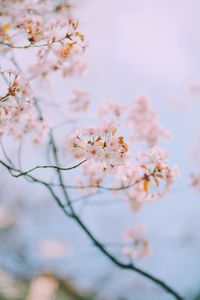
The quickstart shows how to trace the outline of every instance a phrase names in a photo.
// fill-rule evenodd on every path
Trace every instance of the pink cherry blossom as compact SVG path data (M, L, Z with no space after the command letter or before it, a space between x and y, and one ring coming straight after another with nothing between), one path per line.
M46 116L38 117L36 112L33 106L34 104L32 89L31 90L30 84L22 75L17 72L13 70L7 70L1 71L6 81L6 87L0 99L0 128L1 136L6 133L14 136L18 139L22 140L25 136L32 135L32 139L35 144L43 140L44 137L48 131L49 127L49 123Z
M153 148L139 152L136 157L141 167L144 171L144 189L147 194L146 200L154 200L159 198L165 194L168 191L175 180L180 174L179 170L177 166L169 167L168 156L169 156L168 152L162 149L157 147L153 147ZM156 191L153 189L152 193L149 193L150 186L153 184L155 188L156 187Z
M113 123L106 123L99 126L89 127L81 131L81 130L76 134L69 137L68 144L70 144L70 147L72 155L77 158L77 156L85 157L87 159L93 159L97 162L101 162L104 169L105 168L113 168L117 165L122 164L124 159L126 156L128 149L128 147L124 140L123 136L115 137L117 129Z
M124 234L124 238L125 242L129 245L124 246L123 249L123 254L128 257L136 259L141 258L149 254L150 248L148 241L144 238L147 228L144 224L136 224L133 228L125 230Z
M143 95L139 95L135 100L130 108L130 112L128 118L129 121L134 130L134 134L133 136L135 140L141 141L145 141L151 147L157 144L161 139L165 139L165 140L169 139L170 135L168 130L165 129L160 125L157 111L154 108L150 100L147 96Z
M90 100L89 99L88 92L80 90L74 90L73 92L73 96L72 100L68 103L67 107L67 111L68 110L75 113L84 112L86 112L88 109L89 104Z
M99 114L100 118L104 118L109 114L113 114L114 116L118 118L119 117L123 114L124 114L125 110L125 105L122 105L111 100L109 100L104 102L103 102L99 109Z
M100 202L105 192L108 197L104 199L106 204L113 195L113 203L118 196L117 203L125 204L134 213L145 206L149 206L151 201L158 200L168 192L179 175L179 171L177 165L171 166L169 153L164 149L158 146L160 141L168 139L170 135L160 122L158 113L149 97L142 95L136 96L134 103L128 103L124 97L120 103L110 100L102 102L98 106L91 104L89 95L94 93L73 87L76 82L65 77L85 75L88 69L87 64L82 61L82 56L87 49L88 45L86 38L82 32L81 25L72 12L72 6L68 1L36 0L2 0L1 4L0 21L0 50L2 54L2 65L12 66L15 70L0 70L1 85L0 90L0 125L1 151L3 158L0 160L2 167L6 168L13 177L21 177L44 187L53 199L68 217L78 225L99 250L119 266L134 271L138 269L122 257L115 257L114 251L109 251L109 244L99 241L98 235L88 225L90 220L86 218L82 220L81 210L87 206L89 197L93 197L101 193ZM141 224L136 224L125 231L120 248L125 256L129 259L142 258L150 252L150 247L146 237L146 227ZM21 146L23 142L29 140L36 144L45 142L45 159L28 168L23 164ZM50 278L43 276L33 281L27 296L28 300L51 298L57 286ZM43 258L63 258L65 254L65 245L57 240L45 239L40 244L38 249ZM7 211L0 207L0 215L3 219L0 225L3 229L7 229L14 224ZM11 141L16 147L16 159L12 159L12 155L7 154L5 145ZM200 177L198 173L192 176L191 182L194 187L200 189ZM32 158L26 162L33 164L37 157L27 153ZM44 83L52 84L52 90L47 88ZM161 284L168 291L172 291L165 284ZM72 96L67 100L66 96L72 92ZM126 221L122 214L117 217ZM198 93L198 86L192 91ZM150 278L154 276L145 276Z

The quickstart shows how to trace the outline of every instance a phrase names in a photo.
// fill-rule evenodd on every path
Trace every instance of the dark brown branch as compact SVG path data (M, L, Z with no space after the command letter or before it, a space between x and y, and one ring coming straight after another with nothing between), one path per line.
M22 171L22 172L18 170L13 170L19 172L21 172L14 177L20 177L28 174L36 170L41 169L59 169L61 171L68 171L76 168L83 164L83 163L87 161L88 160L84 160L75 165L71 167L61 167L54 165L44 165L33 167L33 168L26 171Z
M47 183L32 176L28 174L25 174L24 177L28 177L34 182L39 183L43 185L48 189L51 194L53 198L65 214L76 222L89 238L96 247L112 262L117 266L123 269L130 270L135 272L149 279L158 285L163 289L174 296L178 300L183 300L183 298L175 291L164 282L145 271L135 266L134 264L130 263L127 264L119 260L109 252L103 244L97 240L97 239L79 217L76 213L69 198L68 194L63 184L63 180L61 170L58 168L56 168L63 191L63 193L67 202L67 206L66 207L52 189ZM9 172L12 176L17 177L17 175L13 174L13 167L4 162L0 160L0 162ZM53 140L52 142L54 155L54 156L58 165L57 149ZM67 209L67 207L71 210L69 212ZM18 171L16 168L14 171Z
M53 198L59 206L64 212L67 216L70 216L70 214L67 210L66 207L67 209L66 205L64 205L57 195L56 195L51 186L49 186L46 182L31 175L27 174L23 176L25 177L23 178L27 178L31 180L31 182L38 183L46 187L49 191ZM4 166L13 177L18 177L17 175L13 174L13 169L14 171L18 171L19 170L15 169L11 166L4 162L5 161L0 160L0 164Z
M5 96L1 97L0 98L0 102L3 102L7 100L9 96L9 94L8 92Z
M50 140L52 148L54 158L55 162L55 166L38 166L29 171L23 172L15 168L0 160L0 163L5 167L6 167L9 172L12 176L17 177L23 176L28 178L32 181L41 184L47 188L53 198L65 214L66 215L74 220L88 237L91 241L105 257L109 260L114 264L122 269L129 270L133 271L139 274L155 283L159 286L164 290L174 296L178 300L184 300L174 289L169 286L164 282L158 278L141 269L137 267L132 263L125 263L117 258L110 252L107 249L94 235L81 219L76 212L70 199L65 184L64 186L64 181L62 172L60 172L64 169L59 167L59 162L56 144L53 137L52 132L50 132ZM65 205L55 193L51 186L46 182L36 178L28 173L40 167L44 168L48 167L52 167L56 170L58 177L59 183L63 192L64 199L65 198L66 203ZM118 188L114 188L114 190L121 190L133 186L133 185L131 185ZM134 183L134 185L141 182L143 178L138 181ZM64 168L65 170L75 168L75 166L69 168ZM12 172L17 172L20 174L15 174ZM113 188L110 189L113 190Z
M149 279L158 285L163 289L174 296L176 300L183 300L183 297L182 297L174 290L165 283L158 278L141 269L137 267L133 264L131 263L127 264L120 261L107 250L102 243L97 240L97 239L91 232L76 213L70 200L66 189L64 186L64 181L62 175L62 174L58 168L57 171L60 183L66 200L70 210L71 216L71 217L80 227L85 233L95 246L112 262L117 266L123 269L132 270ZM52 132L50 137L53 149L53 152L56 164L59 164L58 156L57 154L57 150L54 139L52 134Z
M127 264L122 262L112 255L94 236L80 219L77 215L73 215L72 217L82 229L90 239L97 248L112 262L117 266L123 269L130 270L134 271L145 277L149 279L158 285L163 289L175 297L175 299L179 300L183 300L184 298L178 294L175 290L170 287L164 282L158 278L139 268L134 265L135 264L129 263Z

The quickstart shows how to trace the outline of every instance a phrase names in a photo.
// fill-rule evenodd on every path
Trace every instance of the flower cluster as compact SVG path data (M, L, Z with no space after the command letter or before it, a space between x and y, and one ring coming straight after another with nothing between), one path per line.
M6 90L3 95L0 96L0 101L1 103L14 100L18 102L21 106L22 107L26 106L31 100L32 94L29 82L23 78L23 76L14 70L1 70L0 72L8 86L8 88L6 85Z
M3 1L2 8L2 16L6 16L6 20L0 16L0 43L3 51L9 51L15 48L33 48L36 50L37 58L37 62L29 70L34 77L39 75L43 77L47 76L49 72L60 70L65 77L74 69L74 73L78 71L76 64L78 62L80 70L80 62L76 59L84 50L86 46L84 35L78 30L79 24L71 15L70 7L64 3L59 4L53 1L46 0L42 1L23 0L19 2L17 1L13 1L12 5L3 6L8 1ZM81 69L84 68L82 64Z
M32 142L35 144L41 143L44 139L49 131L49 122L47 117L45 116L38 117L36 113L32 108L31 110L27 111L27 112L20 115L16 115L12 120L9 127L8 128L8 134L10 134L19 140L24 140L26 136L27 137L31 138Z
M134 130L134 139L140 141L146 141L149 147L155 146L158 142L159 140L164 139L168 139L170 135L168 131L161 126L159 122L158 115L152 104L150 100L147 96L143 95L139 95L135 100L132 107L130 108L130 112L128 118L131 125L133 126Z
M146 200L153 200L158 198L164 195L169 189L179 174L179 171L176 165L172 168L169 167L168 156L168 152L162 149L157 147L152 148L147 150L141 151L137 154L137 159L140 165L143 170L143 178L144 178L143 182L144 190L147 195ZM157 188L162 185L162 188L159 190L158 188L155 192L149 193L152 183Z
M125 106L115 102L111 100L107 100L109 101L106 101L100 106L99 113L100 118L105 118L105 116L109 114L113 114L116 118L118 118L123 114L125 110Z
M10 43L11 38L9 34L10 24L6 23L5 23L1 25L0 26L0 38L2 42L7 41L9 41Z
M83 191L82 187L86 186L90 187L94 187L94 190L102 184L107 174L106 170L103 168L102 168L101 164L96 163L94 160L89 160L91 161L87 161L83 166L83 171L79 179L78 180L78 185L80 189L80 190L82 193L87 190L85 188Z
M25 113L31 108L32 104L32 94L29 82L24 79L20 74L14 71L8 70L10 71L1 71L1 75L2 75L5 81L5 88L1 91L0 102L0 132L2 136L6 128L10 126L14 119L18 119L21 115Z
M126 155L128 151L128 147L125 141L123 136L116 137L117 128L111 123L107 123L101 126L85 128L85 130L81 130L77 132L69 138L68 144L70 148L71 152L75 158L84 158L88 160L92 159L96 162L102 163L104 169L113 169L117 166L122 164Z
M89 99L88 92L86 91L78 90L74 90L73 93L73 97L71 101L69 102L67 106L67 110L68 110L75 113L84 112L86 112L88 109L89 104L90 100Z
M147 150L141 151L137 153L134 161L127 160L125 164L119 167L116 172L116 178L119 186L121 186L123 191L124 191L125 199L127 199L131 207L131 209L135 211L141 208L146 202L156 200L165 195L179 174L177 166L172 167L174 168L169 167L168 157L168 153L164 150L158 147L154 147Z
M123 188L123 192L126 200L128 200L128 202L131 208L131 210L136 211L143 207L144 202L145 204L147 194L144 189L144 184L143 182L144 178L144 174L143 170L140 165L135 161L127 161L124 165L119 167L116 173L116 181L117 186L121 186Z
M42 140L48 129L49 128L47 119L46 117L38 118L33 106L34 102L32 92L30 85L28 81L24 79L22 75L14 70L7 70L5 71L1 71L1 74L4 80L5 86L1 92L0 101L0 134L2 137L4 133L10 134L21 140L23 138L29 134L33 133L33 142L37 143Z
M150 251L150 247L148 242L144 237L145 234L147 230L147 228L145 225L141 224L137 224L131 229L127 229L124 233L124 239L127 244L127 245L123 247L123 254L129 258L135 258L133 259L140 258L141 258L147 255Z

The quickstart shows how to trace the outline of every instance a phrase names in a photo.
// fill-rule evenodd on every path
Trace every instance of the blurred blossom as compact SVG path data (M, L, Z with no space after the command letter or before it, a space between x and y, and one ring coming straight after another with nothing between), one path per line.
M13 226L15 222L15 217L13 213L13 212L10 211L9 207L8 207L4 205L0 205L0 229L5 229Z
M148 242L145 238L145 235L147 230L147 226L143 224L137 224L130 229L126 229L124 232L124 239L129 245L124 246L123 250L123 254L128 257L136 259L137 258L141 258L147 255L150 251L150 247Z
M55 293L58 286L58 282L56 282L53 278L46 276L42 276L37 278L36 278L31 284L29 292L27 298L27 300L40 300L38 299L45 300L51 300L54 296Z
M99 112L99 117L103 119L109 115L113 116L117 118L124 114L126 107L127 106L123 105L120 103L115 102L111 100L108 100L106 101L100 105Z
M67 104L67 110L68 110L75 113L84 112L86 112L88 110L89 102L90 104L89 96L87 91L78 90L74 90L73 92L73 96L71 101Z
M39 251L41 256L46 259L59 259L67 257L71 251L71 248L65 243L59 240L49 239L45 239L41 241L39 245Z
M196 96L200 96L200 83L196 82L197 83L191 83L189 86L189 90L192 94Z
M8 273L3 270L0 269L0 294L6 298L11 299L19 299L20 295L19 283ZM20 287L23 288L23 286Z
M149 147L151 147L157 144L161 139L168 140L170 136L170 135L169 131L162 127L162 126L159 121L157 112L150 100L146 95L139 95L133 103L132 107L130 107L129 112L129 116L128 118L131 125L133 126L134 130L134 134L133 138L140 141L145 141L148 143Z

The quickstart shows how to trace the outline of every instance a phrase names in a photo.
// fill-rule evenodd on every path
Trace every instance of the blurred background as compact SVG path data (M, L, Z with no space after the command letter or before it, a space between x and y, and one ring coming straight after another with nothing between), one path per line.
M84 58L90 68L87 76L79 79L55 79L60 91L52 94L56 101L63 93L77 88L89 91L93 109L102 101L108 99L128 104L133 100L134 96L142 92L149 95L159 110L162 124L172 132L172 141L165 146L171 153L172 161L177 163L181 171L181 175L171 193L133 215L125 203L117 201L111 205L98 205L92 203L81 213L97 236L104 241L116 241L120 239L122 229L133 223L141 222L149 225L148 239L153 250L149 256L137 261L137 265L159 277L168 283L188 299L200 299L200 239L200 193L190 187L190 174L200 169L198 158L200 152L193 150L200 137L200 62L199 58L200 48L200 4L199 0L169 1L145 1L141 0L107 1L84 0L77 2L76 16L80 19L81 27L90 43ZM91 299L128 300L144 300L148 299L159 300L169 300L173 298L145 279L135 274L118 269L111 264L91 244L78 227L65 217L43 188L26 182L22 179L13 179L1 167L0 180L0 299L9 300ZM35 148L35 159L42 159L42 153ZM14 151L10 144L10 154ZM91 114L91 123L95 122ZM99 196L100 203L103 196Z

